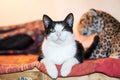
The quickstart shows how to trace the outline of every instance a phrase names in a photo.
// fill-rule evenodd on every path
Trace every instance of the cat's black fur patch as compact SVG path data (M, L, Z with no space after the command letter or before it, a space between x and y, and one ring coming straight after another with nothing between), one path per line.
M38 61L40 61L44 58L43 53L40 53L40 56L38 57Z
M77 41L76 40L77 51L75 56L80 63L82 63L84 59L84 53L85 55L84 49L82 45L82 44Z
M28 48L28 47L34 43L34 41L29 35L25 34L17 34L12 36L11 36L3 38L4 39L0 39L0 50L24 50Z
M95 36L94 39L93 43L91 45L86 51L84 57L85 59L89 59L92 53L95 49L99 42L99 36Z

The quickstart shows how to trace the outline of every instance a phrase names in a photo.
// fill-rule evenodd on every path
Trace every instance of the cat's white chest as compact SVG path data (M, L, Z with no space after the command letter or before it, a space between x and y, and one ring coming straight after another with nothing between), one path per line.
M44 57L51 61L55 64L62 64L63 63L67 60L75 56L76 52L76 45L75 41L71 41L69 44L63 45L57 45L59 44L52 43L48 41L44 41L43 46L42 44L42 49Z

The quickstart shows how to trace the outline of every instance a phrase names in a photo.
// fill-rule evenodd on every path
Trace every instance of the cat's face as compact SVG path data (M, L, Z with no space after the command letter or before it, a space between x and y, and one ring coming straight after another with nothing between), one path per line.
M72 13L68 14L68 16L62 21L54 21L46 15L43 16L43 21L45 28L46 34L46 38L47 40L51 40L51 41L56 43L59 44L60 44L70 39L72 35L73 31L72 29L73 25L73 19L74 21L73 14Z

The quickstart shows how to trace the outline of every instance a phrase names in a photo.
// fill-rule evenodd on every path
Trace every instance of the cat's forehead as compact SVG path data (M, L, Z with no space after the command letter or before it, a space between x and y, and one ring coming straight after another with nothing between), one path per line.
M56 23L54 27L55 30L58 31L59 31L63 30L64 26L62 24Z

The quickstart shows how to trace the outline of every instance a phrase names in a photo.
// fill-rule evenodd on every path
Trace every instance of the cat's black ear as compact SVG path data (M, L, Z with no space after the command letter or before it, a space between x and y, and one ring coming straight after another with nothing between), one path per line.
M49 16L45 15L43 15L43 23L46 28L48 28L49 24L53 21L52 20Z
M73 25L74 17L72 13L68 14L64 21L71 27L73 27Z

